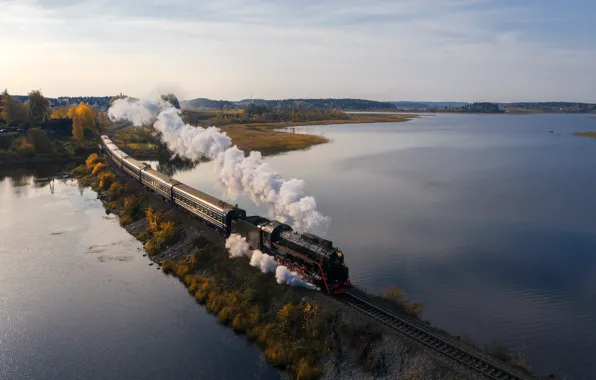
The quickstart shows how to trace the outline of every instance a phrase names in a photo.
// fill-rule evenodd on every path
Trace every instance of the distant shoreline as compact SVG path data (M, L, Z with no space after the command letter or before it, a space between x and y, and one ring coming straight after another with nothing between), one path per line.
M573 135L575 136L589 138L596 139L596 131L586 131L584 132L574 132Z

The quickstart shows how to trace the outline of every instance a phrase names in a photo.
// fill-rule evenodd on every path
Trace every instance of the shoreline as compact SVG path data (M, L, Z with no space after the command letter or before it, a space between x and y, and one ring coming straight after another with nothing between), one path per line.
M262 349L269 363L302 378L373 378L379 375L393 376L397 379L422 378L461 379L479 379L483 377L424 347L412 343L402 336L350 309L344 304L319 292L277 284L272 276L263 274L248 264L245 259L230 259L223 247L225 239L196 220L153 195L146 189L116 169L111 171L107 162L104 171L89 176L89 168L79 172L78 181L96 190L106 211L119 215L121 222L129 233L145 243L145 248L151 261L161 267L164 272L174 275L187 286L189 293L195 297L198 303L206 305L209 312L217 316L220 323L230 325L238 334L244 334L249 341L255 341ZM163 215L162 222L171 221L175 226L177 239L154 250L148 246L148 234L150 223L147 216L139 215L123 224L131 203L126 200L131 193L141 197L146 206ZM285 309L291 310L291 314L312 319L312 335L302 336L305 326L294 320L293 329L286 331L282 341L271 329L280 327L279 314ZM113 184L106 189L98 179L110 172L124 190L114 197L112 193ZM287 347L295 339L308 347L301 355ZM397 310L398 306L379 299L375 301ZM398 363L386 361L387 357L399 358ZM247 289L252 289L250 299L244 299ZM318 309L317 315L304 311ZM306 355L317 351L314 357ZM446 375L437 378L438 372Z
M260 122L236 124L216 124L212 125L226 133L239 148L247 153L251 151L259 151L264 156L270 156L289 152L309 149L313 146L328 143L328 139L322 136L306 134L293 134L279 130L284 128L325 125L382 123L395 122L407 122L419 116L414 114L390 115L365 115L356 117L351 116L347 119L289 122L272 122L268 123ZM149 153L145 148L146 144L132 143L125 143L116 140L117 145L126 153L142 160L158 160L162 158L157 148Z

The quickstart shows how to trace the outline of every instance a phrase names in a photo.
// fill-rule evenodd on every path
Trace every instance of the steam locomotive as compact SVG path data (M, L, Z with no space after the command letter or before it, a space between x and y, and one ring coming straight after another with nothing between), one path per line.
M225 237L235 233L245 237L251 248L260 250L274 257L277 262L300 274L305 280L315 285L328 294L337 294L342 293L351 286L343 253L330 241L309 233L299 233L286 224L258 216L247 216L244 210L184 184L153 169L147 164L134 159L118 148L105 134L99 145L99 152L108 156L118 168L136 180L142 185L157 195L198 219Z

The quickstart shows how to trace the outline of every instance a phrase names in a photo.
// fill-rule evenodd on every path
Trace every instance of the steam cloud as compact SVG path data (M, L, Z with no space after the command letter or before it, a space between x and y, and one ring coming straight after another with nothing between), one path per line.
M259 269L264 273L275 273L276 280L280 284L285 283L292 286L297 286L304 287L308 289L317 289L314 285L303 280L299 277L298 273L290 271L287 267L278 264L273 257L258 250L251 251L250 247L245 238L237 234L231 234L229 238L226 241L225 246L228 250L231 258L236 258L244 256L250 258L250 265Z
M248 156L235 146L231 147L231 139L216 127L202 128L185 124L180 115L180 111L167 102L160 100L134 100L127 98L116 100L107 113L111 120L128 120L136 126L144 125L154 121L154 128L162 134L162 138L170 150L179 156L197 160L204 157L215 159L215 173L220 183L224 185L229 196L235 197L243 193L249 194L255 204L265 204L269 206L270 217L292 225L296 230L309 231L325 234L330 224L330 218L321 214L317 209L316 200L311 196L305 196L304 181L297 179L286 180L263 160L260 152L251 151Z

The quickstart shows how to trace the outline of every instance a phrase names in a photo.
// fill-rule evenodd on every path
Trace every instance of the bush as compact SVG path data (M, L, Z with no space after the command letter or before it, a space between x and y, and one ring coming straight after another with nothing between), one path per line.
M38 128L32 128L28 130L28 139L33 146L35 151L39 153L52 153L52 144L45 132Z
M239 313L241 314L236 315L232 323L232 326L235 332L244 333L248 331L250 327L250 321L248 317L243 313Z
M142 211L143 211L144 199L139 197L132 196L125 199L124 202L123 208L120 212L121 216L126 215L130 216L133 221L138 220L140 216Z
M93 153L87 158L85 164L87 169L90 171L94 168L95 164L99 161L99 156L95 153Z
M142 242L146 242L149 238L149 236L147 232L145 231L141 233L137 236L137 239ZM165 268L164 271L165 273Z
M115 180L115 175L111 172L107 171L103 171L105 172L101 172L98 176L99 180L99 188L103 190L104 190L110 187L111 185Z
M175 265L173 262L169 261L165 261L163 262L162 263L162 271L166 274L173 274L175 271Z
M155 255L155 254L159 253L160 247L159 245L155 244L156 243L152 240L150 240L145 243L144 247L150 257Z
M318 378L321 374L321 369L319 366L315 366L310 363L305 359L301 359L298 365L297 372L297 380L310 380Z
M234 320L236 314L236 310L232 307L228 306L226 306L219 312L218 317L219 322L223 324L228 324Z
M94 165L96 166L94 166L91 174L93 175L97 175L100 172L105 169L105 165L103 163L99 162Z
M159 227L163 219L163 214L159 212L155 212L152 208L148 208L145 212L147 221L148 221L150 231L155 234L159 231Z
M277 342L268 345L264 352L265 356L270 364L275 367L280 368L286 368L289 363L288 352L281 343Z
M124 215L120 217L120 224L121 226L125 226L134 222L130 216L128 215Z
M110 196L112 199L117 198L122 194L123 188L122 184L118 182L116 182L111 185L109 190L110 194Z
M207 310L213 314L218 314L226 305L225 299L221 296L217 296L213 297L208 297L207 304L206 302Z
M87 174L87 170L85 166L83 165L79 165L81 166L78 166L71 171L72 174L76 176L83 176Z
M160 244L169 244L174 240L175 236L175 225L173 221L162 222L159 226L159 229L155 235L156 240Z
M27 157L33 157L36 153L34 148L32 144L25 139L22 139L19 143L19 144L17 148L17 152L21 155Z

